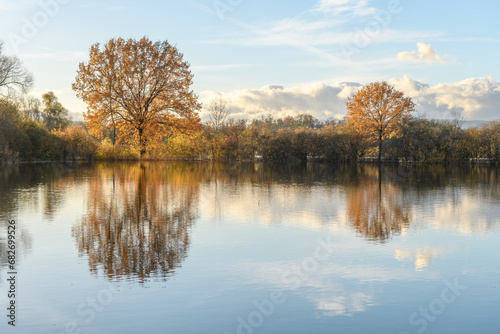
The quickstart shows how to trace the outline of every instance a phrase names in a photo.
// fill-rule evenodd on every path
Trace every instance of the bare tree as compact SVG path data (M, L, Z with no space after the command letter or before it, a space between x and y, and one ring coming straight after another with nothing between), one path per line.
M27 71L23 66L21 60L15 56L8 56L3 53L3 43L0 41L0 96L8 96L14 91L18 90L25 93L33 86L33 79L32 74Z
M450 122L456 130L461 129L462 129L464 124L467 119L468 118L464 116L462 110L457 108L453 108L450 112Z
M212 99L208 109L209 113L209 117L213 127L216 131L220 130L227 120L229 116L231 111L227 106L227 102L223 99Z
M42 119L41 103L40 99L30 95L24 94L17 94L12 96L11 100L16 104L20 112L24 114L26 117L35 121L41 121Z

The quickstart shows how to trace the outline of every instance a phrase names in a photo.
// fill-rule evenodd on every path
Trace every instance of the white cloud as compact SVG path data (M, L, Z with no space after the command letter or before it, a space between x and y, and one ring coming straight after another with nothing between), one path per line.
M427 44L420 42L417 45L418 51L408 51L400 52L397 56L398 60L409 61L425 62L430 63L442 63L446 62L446 56L441 56L435 51L430 44Z
M372 14L376 13L377 9L372 7L368 6L369 2L368 0L321 0L315 9L318 11L326 13L332 13L335 15L345 14L349 14L355 16L363 16Z
M461 111L466 118L470 120L488 120L500 118L500 83L489 77L479 78L472 78L453 83L444 83L431 86L425 83L419 81L411 80L407 75L402 78L391 79L390 82L399 90L412 97L418 109L429 117L436 118L445 118L450 117L450 111Z
M277 85L270 85L259 89L249 90L240 90L224 93L205 91L200 94L201 101L205 103L212 99L221 97L226 100L232 111L232 118L254 119L269 115L276 117L292 116L305 113L310 114L320 119L333 118L341 119L346 115L345 100L363 85L359 83L343 82L331 84L313 84L296 87L285 87ZM412 97L417 106L417 110L430 118L450 118L450 111L461 111L468 120L488 120L500 118L500 83L488 77L482 78L474 78L454 83L445 83L432 86L424 82L413 80L406 76L402 78L395 78L387 80L399 90ZM206 116L202 111L202 116L205 120Z
M242 90L221 94L210 91L203 92L201 95L202 101L207 102L213 98L221 97L227 100L232 110L232 117L237 118L249 118L254 119L271 114L275 117L282 117L304 113L310 114L318 118L342 118L345 113L345 98L351 94L360 85L353 83L339 83L334 85L316 84L308 86L287 88L277 85L269 85L257 90Z
M370 26L365 21L369 20L371 24L381 25L373 16L381 10L368 5L371 3L367 0L321 0L310 10L302 13L296 17L264 22L255 25L228 18L231 23L241 28L240 32L232 32L228 36L205 41L206 43L222 45L255 46L288 46L298 48L340 65L346 65L351 64L345 56L345 47L353 45L359 48L357 44L369 44L416 41L424 39L433 39L443 37L443 33L405 30L395 30L383 25L374 33L362 28Z
M339 32L328 29L328 25L335 24L329 21L325 22L310 22L298 20L287 20L274 23L260 30L255 30L247 34L233 38L219 39L208 41L208 43L214 44L250 46L301 46L305 45L316 46L332 46L346 44L355 44L360 31L353 31ZM425 32L413 31L401 31L390 29L384 29L370 40L370 43L404 42L421 39L437 38L443 35L440 33ZM282 28L286 25L286 29Z

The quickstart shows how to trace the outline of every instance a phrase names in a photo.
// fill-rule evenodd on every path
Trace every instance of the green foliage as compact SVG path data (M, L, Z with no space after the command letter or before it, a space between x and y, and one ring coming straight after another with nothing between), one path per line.
M16 106L9 101L0 99L0 156L2 161L6 162L15 160L18 155L20 141L17 139L23 136L19 129L22 119Z
M480 141L480 156L486 158L493 159L496 163L500 163L500 120L496 120L488 123L483 126L480 130L480 135L479 133Z
M63 129L71 124L71 120L69 119L68 112L62 105L57 98L53 92L48 92L42 96L42 100L44 117L44 123L46 127L49 131L55 129Z
M63 145L60 139L55 135L47 131L48 130L39 123L31 120L26 120L21 124L21 129L26 135L29 140L27 144L20 153L23 160L59 160L63 158Z

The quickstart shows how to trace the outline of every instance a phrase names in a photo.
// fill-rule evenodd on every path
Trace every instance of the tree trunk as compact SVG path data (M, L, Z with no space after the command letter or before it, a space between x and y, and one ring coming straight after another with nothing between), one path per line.
M113 131L112 138L112 142L113 148L114 148L116 141L116 127L114 117L112 114L111 118L112 116Z
M140 158L142 158L146 152L145 144L143 136L143 130L144 129L140 128L138 129L139 141Z
M379 135L379 148L378 157L378 161L379 165L381 163L382 153L382 143L383 145L382 139L382 135Z

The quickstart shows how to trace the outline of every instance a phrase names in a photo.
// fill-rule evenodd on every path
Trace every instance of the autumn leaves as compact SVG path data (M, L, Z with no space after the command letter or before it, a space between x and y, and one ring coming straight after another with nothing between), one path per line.
M190 71L188 63L183 60L183 56L177 49L166 41L153 42L144 37L139 40L118 38L108 41L103 47L98 43L91 46L89 62L80 64L73 89L77 92L77 96L87 103L88 109L84 116L89 132L97 138L110 137L113 144L118 143L138 147L141 158L148 150L153 150L170 137L183 132L199 130L201 125L198 113L201 107L194 92L190 89L193 77ZM347 101L348 119L361 134L373 138L379 145L379 158L381 157L383 140L398 135L399 125L408 120L414 110L414 105L411 100L385 82L378 82L367 85Z
M145 154L147 148L154 149L164 138L180 132L198 129L201 123L197 113L201 106L197 101L197 97L190 88L193 76L189 69L189 64L183 60L183 56L177 49L166 41L154 43L145 37L139 40L112 39L101 48L99 43L92 45L89 62L80 64L73 90L77 91L77 96L87 103L89 109L84 116L91 134L101 139L111 129L113 143L117 141L129 145L138 145L141 157Z
M385 82L377 82L366 85L347 101L348 116L349 122L352 122L356 129L365 135L376 140L379 148L378 153L378 159L381 160L383 145L383 141L386 139L399 136L401 133L401 126L408 122L412 118L411 113L415 111L415 106L410 97L405 97L402 92L396 91L393 86Z

